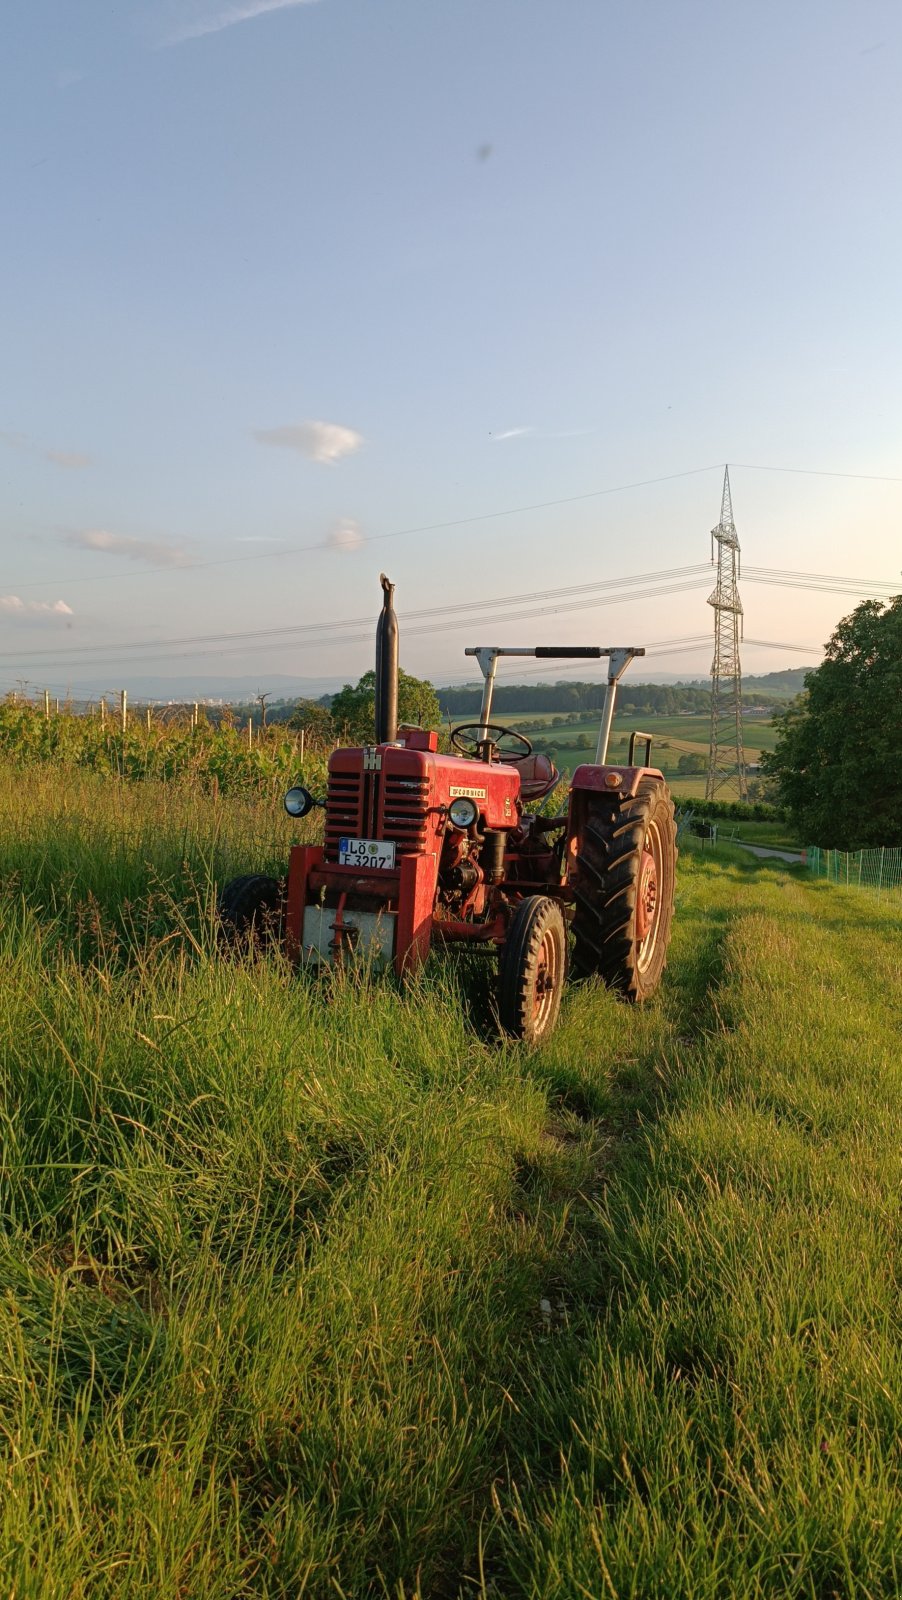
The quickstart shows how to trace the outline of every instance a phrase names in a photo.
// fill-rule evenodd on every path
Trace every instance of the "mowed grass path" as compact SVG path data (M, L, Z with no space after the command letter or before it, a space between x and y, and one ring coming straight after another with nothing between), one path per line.
M211 886L223 872L276 863L284 849L284 824L255 810L61 774L0 779L2 1102L0 1106L0 1592L16 1596L250 1596L537 1597L892 1596L901 1590L899 1192L902 1163L902 937L897 907L728 854L683 857L672 959L660 1000L636 1013L597 988L572 989L555 1040L534 1056L498 1043L484 1026L488 1000L478 971L442 964L410 993L293 977L276 962L222 961L211 938Z

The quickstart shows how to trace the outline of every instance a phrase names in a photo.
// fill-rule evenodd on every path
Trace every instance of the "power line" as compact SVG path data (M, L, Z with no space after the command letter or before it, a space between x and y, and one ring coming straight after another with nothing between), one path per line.
M672 655L695 650L710 643L710 635L706 633L650 642L645 649L645 658ZM811 655L822 655L824 647L820 645L801 645L775 641L762 641L745 638L744 644L758 647ZM8 682L0 687L7 692L14 692L21 683L31 683L40 690L46 688L55 693L70 694L73 688L72 683L51 683L42 678L28 679L20 678L15 682ZM511 686L516 686L525 678L542 678L548 681L549 666L519 671ZM563 662L553 670L559 672L587 671L585 660L571 662ZM461 674L450 674L458 681L451 685L446 674L445 681L440 687L463 687L476 682ZM114 685L101 690L91 691L97 695L116 693L118 688ZM75 697L80 699L85 697L85 690ZM192 697L183 697L184 703L188 703ZM183 703L176 696L173 703Z
M12 652L0 652L0 660L32 662L34 666L97 665L126 658L132 650L148 651L135 659L141 662L150 661L161 655L181 658L214 655L219 659L233 654L271 646L272 640L269 630L261 630L260 634L243 638L240 643L220 643L217 649L180 648L175 641L133 643L106 647L63 647L25 654ZM700 576L681 583L649 587L524 611L507 612L480 618L484 626L500 627L513 622L529 621L556 615L599 608L604 606L684 593L692 589L707 586L707 578ZM290 639L294 650L359 643L371 639L372 629L369 625L366 631L343 634L330 632L328 640L318 636ZM445 622L433 621L414 627L405 626L404 639L442 632L459 632L470 625L470 618L456 618ZM109 650L109 656L98 656L97 649ZM209 639L190 642L209 644Z
M820 581L855 584L878 587L893 587L893 580L868 579L843 575L817 573L745 564L743 571L743 576L754 573L780 576L787 579L805 579L814 582Z
M744 569L742 576L744 581L762 585L804 590L804 592L858 596L881 599L891 599L902 588L902 584L897 585L872 583L865 581L857 583L852 580L829 583L821 581L808 582L790 577L779 577L762 574L753 569Z
M622 493L720 470L721 462L711 465L533 503L361 537L359 543L364 544L479 524L509 516L520 515ZM118 571L53 579L55 585L69 587L100 582L123 581L138 577L145 579L152 573L168 575L217 567L286 558L302 553L330 549L327 539L278 550L171 565L153 565L139 573ZM733 463L734 469L845 479L857 481L901 483L902 477L746 463ZM9 580L8 587L16 591L46 587L49 580Z
M743 644L759 647L776 649L805 654L823 654L825 647L821 645L801 645L794 643L767 641L747 638L743 639Z
M700 577L710 570L707 562L567 586L553 590L528 592L475 600L471 598L406 613L411 622L448 618L449 614L464 612L471 616L505 606L543 602L536 611L516 615L480 617L481 622L501 624L561 612L584 610L619 600L654 598L661 594L682 592L697 586L694 581L669 587L652 587L666 580ZM321 635L329 635L329 643L358 643L361 635L334 636L339 629L371 628L371 617L359 617L228 632L93 645L49 646L37 650L0 652L0 660L34 661L62 658L69 660L123 656L137 650L161 651L197 645L230 644L282 638L286 641L322 643ZM743 575L747 581L814 592L859 594L868 589L886 591L877 598L887 598L900 587L886 581L746 565ZM615 591L609 600L593 598L597 591ZM436 632L458 625L450 622L435 625ZM571 604L556 604L572 596L583 596ZM619 593L631 588L637 592Z
M466 624L448 613L467 613L467 618L494 608L545 599L532 610L479 615L478 620L488 627L595 609L608 605L684 593L707 584L708 563L696 565L566 587L558 590L458 602L407 613L412 622L422 621L427 625L405 629L405 637L419 637L424 633L458 631ZM353 618L219 634L206 634L159 640L129 641L108 645L57 645L26 652L8 650L0 653L0 659L52 667L100 664L133 657L133 651L148 652L139 658L147 662L162 654L177 652L180 659L209 655L224 656L269 645L276 639L300 648L328 645L358 644L369 637L372 618ZM782 569L745 568L745 577L754 582L826 593L861 594L866 587L876 588L879 580L832 579L833 587L826 590L819 581L821 574L784 573ZM569 601L564 597L585 592L586 588L597 591L614 591ZM687 580L673 583L655 581L683 577ZM889 592L892 584L882 585ZM193 647L219 646L214 649Z
M712 466L699 468L534 503L367 536L361 536L359 543L365 544L478 524L510 516L582 502L699 475L719 469L719 463ZM297 554L332 548L326 539L281 550L174 565L156 566L148 570L169 574L251 562L258 564L263 561L289 557ZM111 572L103 574L52 580L55 584L70 587L76 584L122 580L137 574ZM31 580L21 583L11 582L10 587L17 589L46 587L46 580Z
M127 641L125 645L118 644L90 646L50 647L26 653L2 652L0 657L14 655L16 659L29 659L46 655L72 655L145 648L158 649L186 645L238 641L287 635L297 638L334 633L335 629L372 627L372 616L366 616L214 634L207 634L140 641ZM569 586L553 590L539 590L478 600L470 599L405 613L405 620L412 621L446 617L453 612L479 613L502 606L540 601L552 602L596 590L615 590L706 573L706 562L693 565Z
M683 636L677 639L653 642L645 646L645 658L654 655L667 655L685 650L693 650L710 642L708 634L701 634L693 636ZM547 677L550 668L546 666L517 672L517 682L522 678ZM586 670L585 659L560 665L556 670L566 672Z
M645 659L654 656L666 656L696 650L701 646L710 644L710 634L702 634L681 640L653 642L646 646ZM742 644L753 646L812 655L821 655L824 649L823 645L802 645L771 641L763 641L746 638ZM517 677L547 677L548 666L519 673ZM559 671L572 671L585 670L585 661L560 665Z
M730 464L734 469L833 478L875 482L902 483L902 476L896 476L858 473L821 469L810 469L734 462Z

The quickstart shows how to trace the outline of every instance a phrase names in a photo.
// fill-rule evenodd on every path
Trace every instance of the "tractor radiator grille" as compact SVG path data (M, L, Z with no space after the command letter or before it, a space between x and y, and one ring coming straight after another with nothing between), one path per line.
M390 773L383 776L380 838L396 843L398 856L424 852L427 841L427 818L429 798L429 781L425 778L403 777Z
M371 838L396 842L398 857L423 852L426 847L430 780L424 778L374 773L332 772L329 777L325 825L325 862L338 863L340 839L345 836Z
M339 773L329 774L326 809L325 832L325 860L335 863L338 859L340 838L347 836L356 837L367 837L363 814L363 775L359 773Z

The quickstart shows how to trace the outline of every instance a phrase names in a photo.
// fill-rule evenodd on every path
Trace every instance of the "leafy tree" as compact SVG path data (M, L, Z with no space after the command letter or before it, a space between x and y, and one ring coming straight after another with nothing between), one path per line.
M707 758L699 753L687 753L679 756L677 763L677 772L683 774L701 774L707 771Z
M846 850L885 845L902 846L902 595L887 603L867 600L839 624L828 644L824 663L806 676L807 691L779 717L776 748L762 763L801 834L815 845Z
M375 672L371 669L361 677L355 688L348 684L332 698L331 717L337 735L356 743L373 743L375 738ZM432 684L399 670L398 717L399 724L410 723L433 729L440 728L442 713Z
M299 699L287 721L287 725L293 729L302 730L313 743L328 744L335 738L333 719L329 708L317 700L307 699Z

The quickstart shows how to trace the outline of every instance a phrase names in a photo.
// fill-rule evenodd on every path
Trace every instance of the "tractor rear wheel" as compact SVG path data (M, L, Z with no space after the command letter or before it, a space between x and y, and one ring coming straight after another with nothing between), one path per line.
M246 948L253 944L264 945L276 942L280 938L283 908L284 886L274 878L260 874L246 874L231 880L221 891L218 902L219 928L224 941L233 947Z
M538 1044L551 1033L557 1021L566 973L567 943L565 924L558 902L546 896L529 896L521 902L514 913L501 954L499 992L499 1016L504 1032L529 1044Z
M624 801L602 794L587 795L582 830L576 840L577 866L574 882L575 908L573 920L575 970L582 976L598 975L631 1002L643 1002L655 992L664 971L672 921L677 851L673 803L665 783L654 778L643 778L635 798Z

